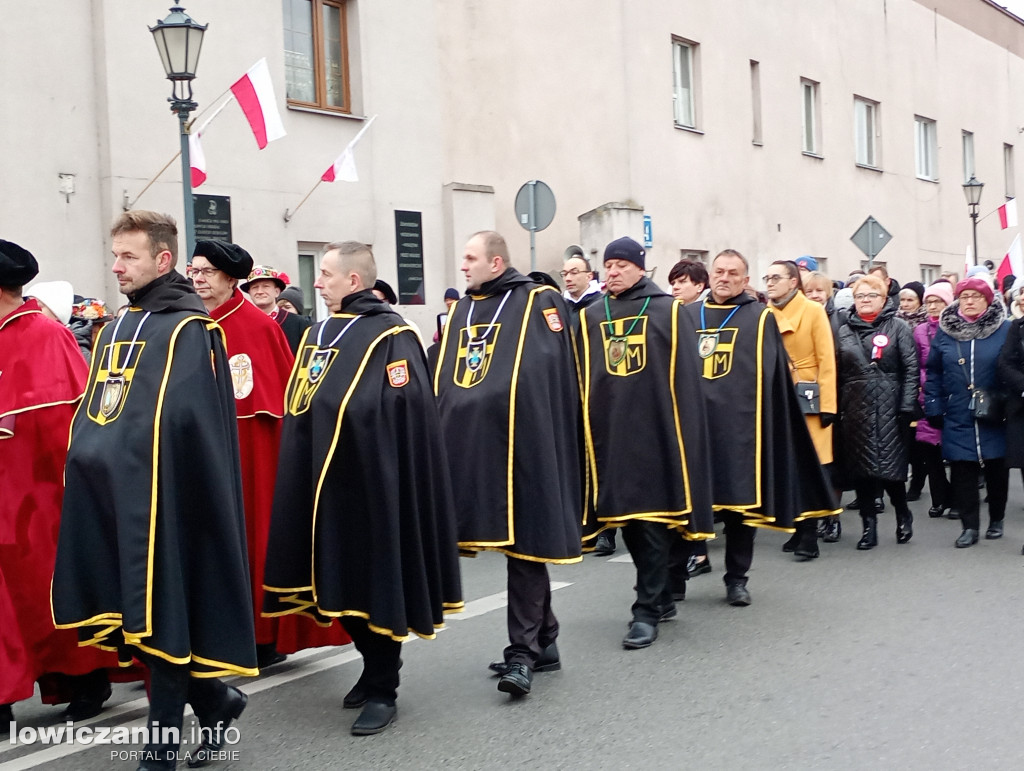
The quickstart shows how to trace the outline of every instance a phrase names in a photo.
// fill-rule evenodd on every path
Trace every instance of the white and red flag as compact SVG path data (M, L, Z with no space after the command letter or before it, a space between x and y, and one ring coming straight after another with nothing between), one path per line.
M232 85L230 89L243 111L251 127L259 149L265 148L268 143L286 135L278 108L266 59L260 60L241 78Z
M1007 200L1005 204L997 208L1001 227L1004 230L1008 228L1018 226L1018 219L1017 208L1015 198Z
M205 156L202 149L200 141L200 133L197 131L189 134L188 140L189 146L189 158L191 177L191 184L192 188L196 188L203 184L207 177Z
M331 166L321 175L321 180L325 182L333 182L339 180L353 182L358 181L358 175L353 151L356 145L375 120L377 115L374 115L348 144Z
M997 285L1000 289L1003 285L1004 276L1013 275L1018 278L1024 276L1024 251L1022 251L1021 235L1019 233L1015 238L999 266L997 272Z

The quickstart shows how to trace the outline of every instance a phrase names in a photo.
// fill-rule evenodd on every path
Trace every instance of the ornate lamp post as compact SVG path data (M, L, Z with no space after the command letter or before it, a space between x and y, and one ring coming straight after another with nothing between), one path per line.
M969 215L972 221L974 264L979 265L977 238L978 208L984 184L978 181L973 174L969 180L962 186L969 208Z
M180 135L187 259L191 259L195 244L195 232L189 149L189 114L199 106L193 99L191 82L195 77L204 34L208 25L201 25L188 16L181 5L173 5L167 17L149 28L154 37L167 78L172 82L171 111L177 114L180 128Z

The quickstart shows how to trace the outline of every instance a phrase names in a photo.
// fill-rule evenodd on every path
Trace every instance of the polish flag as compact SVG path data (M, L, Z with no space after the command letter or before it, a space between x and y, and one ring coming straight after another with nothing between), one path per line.
M1003 280L1005 276L1012 275L1019 277L1024 276L1024 251L1022 251L1021 235L1019 233L1012 243L1009 250L1004 257L997 271L997 285L1000 290L1003 284Z
M353 151L356 145L375 120L377 115L374 115L348 144L332 165L321 175L321 181L332 182L339 180L353 182L358 182L358 175Z
M998 208L998 211L1001 227L1004 230L1010 227L1018 227L1018 218L1015 198L1009 200L1004 204Z
M207 178L206 169L206 160L200 142L200 132L198 131L189 134L188 140L189 148L189 157L191 177L191 184L192 188L196 188L202 185Z
M259 148L264 149L268 143L286 135L278 108L266 59L260 60L241 78L229 88L241 107L250 125Z

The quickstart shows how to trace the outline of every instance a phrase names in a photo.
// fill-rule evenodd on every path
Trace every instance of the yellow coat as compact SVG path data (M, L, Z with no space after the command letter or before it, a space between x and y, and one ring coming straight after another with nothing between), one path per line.
M800 381L818 382L820 393L820 412L835 415L837 411L836 380L836 359L833 335L827 314L822 306L806 298L799 290L790 301L781 309L769 306L775 317L783 339L784 346L790 358L790 368L794 383ZM818 415L806 415L805 419L821 464L827 464L833 462L832 427L822 428Z

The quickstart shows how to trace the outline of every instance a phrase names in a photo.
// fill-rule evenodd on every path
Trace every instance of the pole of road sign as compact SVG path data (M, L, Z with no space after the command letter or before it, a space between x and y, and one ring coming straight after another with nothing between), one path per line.
M873 221L869 219L868 224L868 237L867 242L869 246L868 257L868 271L872 270L874 258L877 253L875 249L875 241Z
M537 214L536 211L536 180L529 181L529 205L530 227L530 258L531 272L536 271L536 258L535 247L536 225Z

